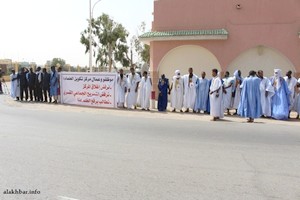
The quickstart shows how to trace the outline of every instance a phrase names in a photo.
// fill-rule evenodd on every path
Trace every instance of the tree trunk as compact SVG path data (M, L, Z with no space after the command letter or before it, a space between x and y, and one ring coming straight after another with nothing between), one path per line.
M109 72L111 72L112 68L112 55L113 53L111 45L109 47L108 58L109 56Z

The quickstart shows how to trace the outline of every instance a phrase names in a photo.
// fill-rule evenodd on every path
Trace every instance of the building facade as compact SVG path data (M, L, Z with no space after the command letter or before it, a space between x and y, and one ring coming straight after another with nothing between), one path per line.
M1 71L5 74L9 73L9 69L13 66L12 60L10 59L0 59L0 67Z
M274 68L281 68L284 74L287 70L292 70L296 76L300 76L300 0L295 0L208 0L154 0L154 20L152 26L152 31L144 34L139 38L144 42L150 44L151 54L150 68L155 84L160 75L164 74L171 79L175 70L180 69L182 74L186 74L189 67L193 67L195 74L200 75L203 70L210 76L212 68L216 68L223 72L228 71L232 74L237 69L241 70L243 76L247 76L250 70L264 70L266 76L272 76Z

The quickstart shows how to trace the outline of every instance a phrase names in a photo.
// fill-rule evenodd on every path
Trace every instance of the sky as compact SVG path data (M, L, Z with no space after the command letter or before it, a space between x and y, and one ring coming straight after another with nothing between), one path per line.
M88 66L88 54L85 54L85 46L80 43L80 33L88 27L89 9L89 0L0 0L0 10L0 59L11 59L14 61L21 61L35 62L39 65L45 64L47 60L52 60L52 58L61 58L65 60L67 64L74 66ZM146 22L146 31L151 30L151 24L153 20L153 0L102 0L94 6L93 15L94 19L104 13L112 17L116 22L120 23L132 34L136 34L138 27L142 22ZM92 0L93 5L98 0Z

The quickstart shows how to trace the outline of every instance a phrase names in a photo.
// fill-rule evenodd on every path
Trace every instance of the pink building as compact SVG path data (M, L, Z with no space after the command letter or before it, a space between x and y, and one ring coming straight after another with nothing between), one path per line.
M300 76L300 0L200 0L154 0L154 20L152 26L152 31L141 36L142 41L151 45L151 71L155 84L160 74L165 74L168 78L172 77L176 69L180 69L182 74L186 74L189 67L193 67L195 74L200 75L201 71L205 71L210 76L212 68L216 68L223 72L228 71L232 74L237 69L241 69L243 77L247 75L250 69L258 70L260 69L264 70L266 76L272 76L274 68L281 68L284 74L289 70L294 71L296 76ZM153 88L156 89L156 83Z

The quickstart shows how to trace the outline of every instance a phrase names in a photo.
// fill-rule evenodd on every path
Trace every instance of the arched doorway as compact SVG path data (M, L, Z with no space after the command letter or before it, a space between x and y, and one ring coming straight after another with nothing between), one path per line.
M295 68L291 61L288 58L278 51L274 49L260 45L243 52L238 57L234 59L228 67L226 71L228 71L232 74L236 69L240 69L242 71L242 75L245 77L247 76L249 71L252 70L263 70L266 77L270 77L273 76L274 70L274 69L278 68L282 70L283 74L284 74L289 70L293 70L291 71L295 72Z
M205 71L208 77L211 77L211 70L214 68L221 69L220 64L216 57L210 51L205 48L195 45L183 45L185 46L180 46L169 51L164 57L161 61L158 67L158 71L159 77L161 74L165 74L167 78L171 79L174 75L175 70L180 70L182 75L187 74L188 72L188 68L193 67L194 71L194 74L200 76L202 71Z

